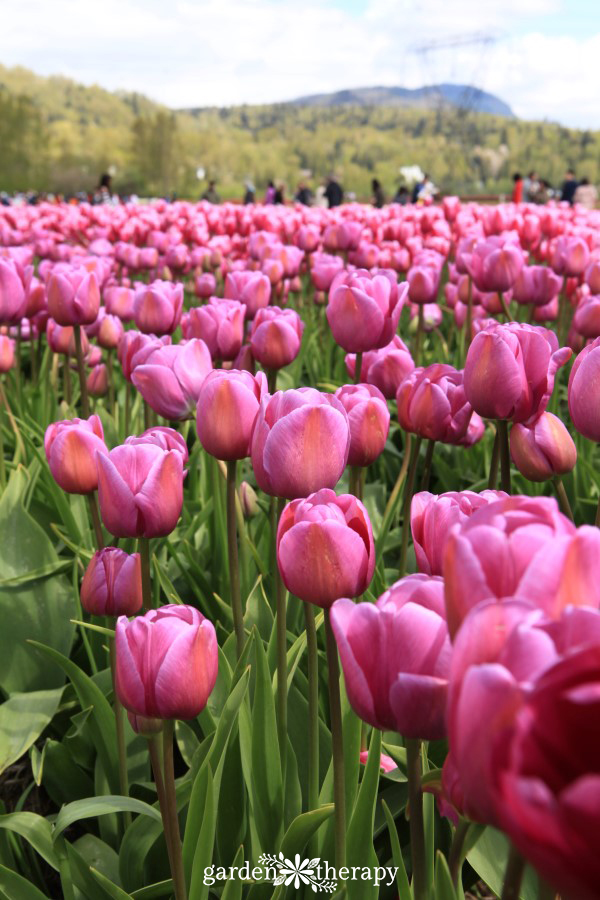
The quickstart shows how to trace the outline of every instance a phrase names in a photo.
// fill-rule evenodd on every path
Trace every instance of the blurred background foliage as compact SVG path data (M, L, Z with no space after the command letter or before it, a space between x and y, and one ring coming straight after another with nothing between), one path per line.
M546 122L531 122L452 108L426 109L353 106L315 107L285 104L177 111L169 110L139 94L111 93L97 86L84 86L62 76L41 77L26 69L0 67L0 191L39 190L71 194L94 189L101 171L114 170L113 186L120 193L136 193L142 197L173 194L190 199L198 198L207 185L197 177L198 168L216 182L221 199L241 199L246 178L256 185L259 200L269 178L286 185L286 197L292 197L301 179L315 189L325 175L335 171L347 191L354 191L359 199L369 199L371 178L378 177L390 199L401 180L399 167L416 164L429 173L441 191L455 193L510 193L512 172L534 169L553 185L559 185L566 167L573 166L579 176L600 182L600 132L572 129Z

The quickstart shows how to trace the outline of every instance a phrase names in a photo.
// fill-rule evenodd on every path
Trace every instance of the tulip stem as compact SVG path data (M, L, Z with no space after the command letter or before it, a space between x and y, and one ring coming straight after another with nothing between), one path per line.
M174 720L167 720L164 725L163 732L163 755L165 792L171 845L172 867L172 875L174 884L176 900L187 900L187 892L183 864L182 847L177 810L174 769Z
M273 538L275 549L276 620L277 626L277 720L279 745L283 768L285 769L287 756L287 657L286 592L277 561L276 539L277 531L277 526L285 504L285 499L278 498L277 503L275 527Z
M278 374L276 369L268 369L267 375L268 393L272 395L276 392L277 388L277 374Z
M167 809L167 802L162 767L160 740L160 735L154 735L148 738L148 744L149 752L161 815L170 868L173 873L172 850L170 832L170 824Z
M492 455L490 463L490 469L488 483L488 489L492 490L496 489L500 451L500 439L499 430L497 429L495 433Z
M424 308L423 304L418 304L418 318L416 336L414 360L415 358L415 366L419 367L421 358L421 354L424 326Z
M351 494L354 494L361 502L363 497L363 484L362 477L363 469L358 466L351 466L349 474L349 489Z
M319 807L319 718L318 711L319 697L318 674L318 657L317 634L315 624L314 609L311 603L303 602L307 643L308 673L308 811L315 810Z
M461 818L458 823L455 830L448 858L448 864L453 886L456 888L459 879L464 857L464 849L465 841L469 831L471 823L468 820Z
M573 513L570 504L565 488L560 476L555 476L553 482L556 492L560 507L564 515L565 515L572 521L574 521ZM598 519L598 511L597 515L596 519Z
M499 291L498 295L504 314L509 322L513 322L514 320L505 297L503 293Z
M124 727L124 712L123 707L119 699L116 687L116 653L115 642L114 637L109 639L110 651L111 680L113 686L114 702L113 706L115 721L117 741L119 776L119 784L121 796L129 796L127 762L127 756ZM130 811L123 812L123 819L125 830L131 825L132 820Z
M417 739L405 739L405 743L407 755L407 768L410 827L412 870L412 884L414 900L426 900L426 878L425 867L426 863L425 846L423 804L423 796L421 780L422 767L421 758L421 742Z
M6 474L4 450L4 437L3 433L4 425L4 407L2 402L0 402L0 488L4 489L6 482Z
M470 276L467 276L468 284L467 310L466 317L466 321L464 341L464 346L465 358L470 346L472 333L472 313L473 309L472 282Z
M63 371L64 391L64 399L69 407L72 399L71 384L71 375L69 357L68 355L64 357Z
M128 437L130 430L131 408L131 387L130 383L127 379L125 382L125 399L124 422L124 437Z
M383 550L383 546L393 519L400 494L407 472L410 455L411 441L411 434L407 431L405 437L405 444L403 460L398 476L388 500L384 514L381 529L376 542L376 558L379 559Z
M334 799L335 810L334 814L335 842L335 862L338 870L345 865L346 851L345 781L342 725L339 677L340 678L337 645L331 624L330 609L325 609L326 650L327 654L329 699L332 743Z
M502 490L509 494L511 493L510 453L509 447L508 424L506 420L498 420L497 424L500 446L501 482Z
M115 421L115 428L118 434L118 408L115 403L115 385L114 378L113 355L113 351L109 349L107 352L107 367L109 396L109 404L111 413Z
M436 440L430 439L427 445L423 472L421 484L421 491L429 491L429 486L431 474L432 462Z
M98 550L102 550L104 547L104 541L101 522L97 503L96 492L94 491L87 495L88 503L95 536L96 543Z
M410 512L419 453L422 440L421 436L417 438L411 448L411 454L404 496L403 514L401 551L399 567L399 577L402 578L405 574L408 543L408 537L410 525Z
M153 607L151 586L150 563L150 542L148 538L140 537L138 540L141 566L142 588L143 605L142 612L145 613Z
M89 400L88 396L83 354L81 332L81 325L74 325L74 333L76 354L81 396L81 407L84 418L88 418L90 414Z
M15 377L17 401L20 409L22 396L22 373L21 369L22 357L21 323L20 320L17 327L16 344L16 364L14 369Z
M357 384L361 383L362 365L363 353L360 351L356 353L355 368L354 383Z
M229 574L231 602L238 658L242 655L245 641L245 636L240 584L236 511L236 474L237 460L228 460L227 465L227 489L226 508L228 551Z
M502 892L501 896L501 900L519 900L521 883L523 878L525 863L522 857L515 848L511 845L507 862Z

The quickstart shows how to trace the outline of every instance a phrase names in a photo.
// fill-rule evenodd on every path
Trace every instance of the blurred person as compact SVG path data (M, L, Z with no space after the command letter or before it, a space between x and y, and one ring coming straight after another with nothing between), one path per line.
M274 204L279 205L285 205L285 196L284 198L285 186L280 182L275 189L274 200L273 199Z
M209 202L213 204L217 204L220 203L220 197L216 189L216 184L214 180L209 180L207 188L203 194L201 199Z
M110 174L103 173L100 178L99 183L93 196L93 201L94 205L106 204L112 202L112 178Z
M312 192L308 186L304 182L300 182L295 196L295 201L303 205L307 206L311 206L313 197Z
M511 197L513 203L519 203L523 202L523 179L520 173L515 173L513 176L513 189Z
M243 204L245 205L254 204L256 199L256 193L255 188L253 184L250 180L247 180L244 185L245 190L243 198Z
M418 194L418 201L424 201L435 198L439 191L437 187L431 179L429 175L426 172L421 187Z
M571 169L567 169L561 190L561 201L567 202L571 205L573 205L575 192L578 186L574 171Z
M540 179L538 183L538 187L532 199L535 204L542 205L548 202L554 196L554 192L551 187L548 181L544 179Z
M595 209L598 201L598 192L596 186L592 184L591 185L588 178L582 178L574 193L573 202L582 206L587 209Z
M315 196L314 205L319 208L328 208L328 201L326 195L326 185L323 183L318 186L316 190Z
M274 183L272 180L269 180L267 186L264 199L264 204L271 204L275 203L275 199L276 191Z
M409 201L410 195L408 189L405 185L400 185L397 190L392 202L402 205L406 205Z
M378 179L374 178L371 183L372 195L372 204L377 208L382 208L385 204L385 198L383 190L381 184Z
M343 189L339 182L333 174L327 180L325 191L325 195L329 208L333 208L339 206L343 203Z
M523 180L522 197L522 202L535 202L535 196L540 186L539 178L535 170L531 170Z

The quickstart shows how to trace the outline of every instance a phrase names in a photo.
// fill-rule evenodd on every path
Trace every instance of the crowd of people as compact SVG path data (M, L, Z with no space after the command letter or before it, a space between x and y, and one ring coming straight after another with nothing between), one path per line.
M586 177L577 180L575 173L572 169L567 169L561 187L555 190L546 179L540 178L535 170L530 171L524 179L520 173L514 173L513 178L514 185L512 195L512 200L517 203L524 202L544 204L553 199L558 199L572 205L577 204L589 209L594 209L598 202L598 190Z

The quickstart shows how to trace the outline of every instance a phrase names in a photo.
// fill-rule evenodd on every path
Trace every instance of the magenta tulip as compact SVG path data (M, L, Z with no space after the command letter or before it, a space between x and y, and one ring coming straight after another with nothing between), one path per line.
M424 491L413 495L410 513L410 522L418 569L425 574L439 576L443 575L443 565L446 546L449 535L456 525L461 525L471 517L475 511L488 504L509 496L502 491L488 490L477 493L468 490L460 492L449 492L437 495Z
M375 386L381 391L386 399L395 399L398 388L405 377L412 372L415 366L409 349L398 335L394 335L392 341L383 348L365 353L362 358L361 377L362 381ZM356 354L348 354L345 359L347 371L353 379L355 375Z
M248 319L253 319L259 308L266 307L269 303L271 292L271 284L268 277L260 272L246 271L236 271L228 274L225 283L225 298L239 301L246 306L246 315Z
M266 377L262 372L254 376L247 371L219 369L212 372L205 381L199 393L197 404L196 419L197 433L201 444L207 452L219 459L226 460L237 460L249 456L252 431L259 409L261 400L267 389Z
M255 422L251 440L251 459L257 482L260 488L269 494L290 499L305 497L322 488L333 488L339 480L347 463L350 444L350 434L347 414L339 401L333 395L320 392L312 388L301 388L264 396Z
M564 280L547 267L541 266L524 266L512 287L512 298L520 304L529 304L539 307L545 306L553 301L559 294Z
M134 303L134 317L137 328L145 334L165 335L173 333L179 324L181 317L183 302L183 284L157 280L147 285L142 285L137 290Z
M182 435L173 428L164 426L155 426L148 429L138 436L131 436L125 439L125 444L153 444L159 447L165 452L172 450L179 452L182 457L183 465L185 466L189 458L188 448Z
M557 239L551 261L551 267L557 274L572 277L582 275L587 268L590 258L590 253L588 245L582 237L570 235L562 235Z
M257 311L250 330L250 344L254 358L267 370L277 370L291 363L298 355L304 329L304 324L297 313L290 309L282 309L273 305Z
M15 265L8 260L0 258L0 324L11 324L20 322L25 314L27 306L27 297L22 280Z
M80 595L82 607L90 614L100 616L132 616L140 610L143 601L140 557L138 553L128 554L116 547L107 547L95 553L87 567L82 581Z
M366 509L358 499L350 494L338 496L331 489L322 489L304 499L295 499L284 508L277 530L277 561L282 578L289 591L303 600L328 609L336 599L346 596L357 596L365 591L372 578L375 565L375 551L371 525Z
M443 568L448 623L451 635L455 634L460 624L470 609L483 600L492 597L518 596L527 599L553 617L557 617L566 605L600 606L600 530L587 526L576 529L572 522L560 513L554 499L514 496L482 507L448 536Z
M149 406L160 415L167 419L178 420L189 418L195 411L201 387L207 376L212 370L212 360L206 344L202 340L193 339L183 344L162 346L150 353L142 364L136 366L131 376L132 382Z
M335 395L347 412L350 430L350 448L348 458L348 465L365 467L370 465L383 453L389 432L390 414L384 397L376 386L366 384L346 385L336 390Z
M47 460L54 479L61 488L68 493L85 494L93 493L98 486L98 478L96 455L100 453L107 453L101 420L98 416L93 415L88 419L63 420L52 424L46 429L44 440L44 448Z
M89 272L84 267L78 268L73 267L51 274L48 284L48 313L59 324L63 326L78 325L87 325L93 323L97 318L100 306L100 293L98 281L95 273Z
M100 513L107 530L117 537L142 537L149 538L167 535L174 529L181 514L183 503L183 466L182 453L176 450L164 451L158 446L150 443L120 445L108 453L97 453Z
M513 322L505 325L491 323L476 335L469 349L465 363L464 384L467 399L477 413L485 418L509 419L515 422L527 422L537 417L545 410L553 390L556 371L567 362L573 352L567 347L559 349L558 340L553 331L537 326L531 326Z
M5 335L0 335L0 374L3 374L9 371L14 366L15 358L15 344L12 339Z
M568 401L570 416L578 432L588 439L596 442L600 441L600 407L598 387L600 383L600 337L583 348L576 358L571 369L568 386Z
M167 605L129 621L122 615L116 622L116 691L123 706L137 716L165 719L193 719L204 709L216 682L218 667L218 648L214 626L194 608L186 605Z
M99 363L91 368L86 379L86 384L89 395L95 397L104 397L108 392L108 373L107 366L103 363Z
M546 411L531 425L514 424L510 433L510 451L512 459L520 473L533 482L543 481L571 472L577 462L577 452L574 442L565 426L559 418Z
M407 431L418 434L422 438L454 444L462 442L467 432L473 410L466 398L463 383L463 373L446 364L434 364L425 368L414 369L401 383L397 392L398 417L401 426Z
M524 254L518 244L507 242L500 238L492 237L483 241L476 243L471 253L462 255L463 263L475 286L482 292L504 292L512 288L524 264Z
M444 612L442 579L413 574L399 581L383 594L376 603L355 603L343 598L333 605L331 615L332 625L338 646L346 688L351 706L360 718L379 729L397 731L405 737L432 740L443 738L446 732L445 718L451 655L451 649Z
M396 331L402 307L408 291L408 285L404 283L400 285L394 284L385 275L373 275L361 271L335 280L331 286L326 314L335 341L348 352L362 352L381 348L390 343Z
M244 338L244 323L246 307L237 301L213 297L206 306L193 308L182 317L181 325L183 334L185 339L199 338L205 342L214 360L229 361L235 359L241 348Z

